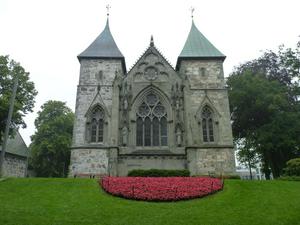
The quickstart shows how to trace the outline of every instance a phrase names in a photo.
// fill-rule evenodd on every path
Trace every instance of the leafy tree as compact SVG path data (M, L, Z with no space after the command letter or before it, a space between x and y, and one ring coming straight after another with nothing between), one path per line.
M252 170L254 168L256 168L256 166L259 161L258 155L254 148L253 149L252 144L249 140L245 139L240 139L238 145L239 145L239 149L237 153L237 157L240 163L244 165L249 168L250 173L250 177L251 181L253 179Z
M28 113L33 111L35 100L34 100L37 93L34 86L33 82L29 81L29 73L18 63L13 60L10 60L8 56L0 56L0 143L2 143L3 135L5 129L6 123L9 107L9 103L12 93L14 78L17 77L19 79L17 92L14 106L14 110L12 118L11 128L17 128L20 126L24 128L27 127L23 119L24 115Z
M250 143L253 149L259 156L262 159L264 171L268 177L268 168L271 168L274 177L278 177L283 171L286 161L300 155L300 109L299 94L300 87L299 83L300 73L300 41L295 49L285 49L284 46L280 46L278 52L268 51L263 54L260 58L245 63L236 68L234 72L228 78L227 83L229 90L229 97L233 123L232 124L235 141L243 139Z
M72 136L74 117L73 112L63 102L57 101L47 101L41 108L35 121L36 130L35 134L31 137L32 141L30 146L31 152L31 158L30 163L37 175L37 176L48 177L65 177L67 174L70 161L70 148Z

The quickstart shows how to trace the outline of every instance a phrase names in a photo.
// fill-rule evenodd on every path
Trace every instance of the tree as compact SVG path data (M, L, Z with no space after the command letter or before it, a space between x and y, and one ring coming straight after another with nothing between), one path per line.
M244 165L249 168L250 174L250 178L252 181L253 177L252 172L252 168L256 168L259 161L258 155L254 148L253 148L252 144L249 140L245 139L240 139L238 144L239 148L238 152L237 153L237 157L240 163Z
M30 146L31 152L31 157L30 164L38 176L47 177L65 177L68 172L68 168L70 161L70 149L73 129L74 115L72 111L63 102L57 101L47 101L41 108L35 121L36 130L35 134L31 137L32 141Z
M12 118L10 133L11 134L14 132L11 132L20 126L25 129L26 125L23 119L24 115L28 113L33 111L35 101L35 97L37 94L33 82L29 81L29 73L18 63L13 60L10 60L8 56L0 56L0 144L2 144L3 138L3 134L5 129L7 116L8 114L10 97L11 97L13 87L14 79L17 76L19 80Z
M229 90L229 94L230 106L232 114L232 122L233 133L235 141L243 139L250 143L253 149L258 155L262 159L264 172L268 173L268 168L271 168L274 177L278 177L283 171L286 161L292 158L299 156L300 152L300 101L299 103L300 89L299 81L300 75L300 41L294 50L289 48L285 50L284 46L280 46L278 52L268 51L257 59L245 63L236 68L234 72L228 78L227 83ZM246 159L247 153L240 158Z

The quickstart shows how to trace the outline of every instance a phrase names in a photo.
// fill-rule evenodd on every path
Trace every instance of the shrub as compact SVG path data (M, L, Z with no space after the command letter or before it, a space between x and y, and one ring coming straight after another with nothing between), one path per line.
M289 160L287 163L286 162L287 166L284 170L286 176L300 176L300 158L296 158Z
M190 175L190 171L185 169L186 170L168 170L158 169L140 170L139 169L135 170L129 171L128 176L133 177L189 177Z

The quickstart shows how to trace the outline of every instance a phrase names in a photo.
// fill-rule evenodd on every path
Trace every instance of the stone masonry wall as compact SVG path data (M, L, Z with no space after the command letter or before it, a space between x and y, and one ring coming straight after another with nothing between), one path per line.
M213 144L231 146L233 145L232 136L232 131L230 121L230 116L228 96L224 81L222 61L220 60L191 60L187 61L182 61L181 64L180 73L185 74L188 81L188 86L185 90L185 110L185 114L187 141L187 146L199 146L203 145L202 136L201 119L200 119L202 107L208 105L213 110L214 118L214 126L215 140ZM201 68L205 68L205 75L201 74Z
M204 149L190 149L186 152L188 152L188 157L187 155L189 166L189 170L191 171L191 175L204 175L213 174L217 175L226 174L233 174L235 170L235 165L234 152L233 148L206 148L208 149L202 148Z
M113 85L113 81L116 75L115 72L118 71L121 73L121 60L86 60L82 59L81 64L79 84L77 89L77 93L75 113L75 120L73 134L73 146L82 146L86 144L86 139L85 135L86 127L86 114L90 107L94 103L99 103L104 104L108 114L110 114L105 116L111 116L112 107ZM109 137L110 137L110 127L108 127L107 133L108 133L107 137L104 141L104 145L109 145L111 141ZM96 98L98 91L98 84L100 87L100 97ZM95 100L97 102L92 102Z
M230 116L228 96L225 86L223 70L223 64L222 60L189 60L181 62L180 73L186 75L188 82L188 88L185 89L185 106L185 110L187 142L187 158L190 171L192 175L201 175L213 173L217 175L222 174L232 174L235 170L235 165L233 145L232 130L230 122ZM201 111L205 105L209 106L213 112L213 118L214 142L203 142L202 126L201 121ZM203 74L203 68L205 72Z
M14 156L15 155L6 154L3 168L4 168L4 173L3 173L5 177L25 177L27 162L26 158Z
M95 175L97 176L105 174L109 173L108 172L108 153L106 149L73 149L72 152L71 157L71 161L72 163L70 167L69 176L79 176L77 177L84 176Z
M118 124L116 124L117 118L111 119L116 114L112 108L112 104L119 105L115 100L115 95L113 92L113 83L117 73L121 75L123 74L121 60L105 59L82 59L81 62L79 84L77 88L77 92L75 114L75 119L73 133L73 140L71 154L70 172L69 173L70 176L79 175L86 175L90 174L95 175L104 174L108 174L108 158L107 147L116 144L117 136L116 128ZM89 143L86 131L87 113L91 107L95 106L96 104L100 104L105 113L105 117L103 143L99 143L96 147L95 143Z

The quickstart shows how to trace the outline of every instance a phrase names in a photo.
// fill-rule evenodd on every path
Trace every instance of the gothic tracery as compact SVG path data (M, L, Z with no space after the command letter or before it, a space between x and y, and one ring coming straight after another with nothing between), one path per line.
M166 146L168 143L167 119L167 113L165 108L157 95L153 93L149 93L144 99L138 108L136 114L137 118L136 127L136 142L137 146Z

